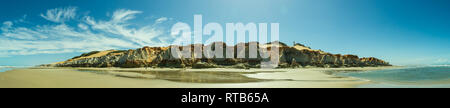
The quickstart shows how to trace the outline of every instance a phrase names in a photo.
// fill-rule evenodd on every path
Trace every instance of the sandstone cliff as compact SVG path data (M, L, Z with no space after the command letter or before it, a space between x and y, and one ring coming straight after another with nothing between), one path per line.
M246 46L245 50L240 51L236 49L239 44L234 46L227 46L224 42L219 42L227 47L223 50L225 57L226 55L226 49L234 48L235 52L234 55L243 54L247 55L243 58L213 58L209 59L204 56L201 58L193 59L196 54L192 53L192 58L176 58L172 56L170 47L145 47L133 50L120 50L96 51L84 54L65 61L52 64L45 66L68 67L123 67L127 68L146 67L162 67L185 68L216 68L220 67L241 68L259 68L261 61L266 60L260 57L258 52L258 58L249 58L249 44L257 44L258 47L267 47L272 45L270 44L260 44L255 42L245 43L241 43L241 45ZM355 55L348 55L332 54L319 50L314 50L300 44L296 44L293 46L288 46L281 42L278 47L279 49L279 61L278 68L301 67L355 67L378 66L391 66L388 62L372 57L366 58L360 58ZM195 45L203 46L201 48L212 47L215 45L213 44L205 45L199 44L190 45L192 52Z

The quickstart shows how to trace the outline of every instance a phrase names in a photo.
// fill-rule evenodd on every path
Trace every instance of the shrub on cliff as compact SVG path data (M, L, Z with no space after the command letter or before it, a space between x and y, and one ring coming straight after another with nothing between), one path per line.
M94 51L87 53L83 53L82 55L71 58L74 59L88 56L99 53L101 51Z

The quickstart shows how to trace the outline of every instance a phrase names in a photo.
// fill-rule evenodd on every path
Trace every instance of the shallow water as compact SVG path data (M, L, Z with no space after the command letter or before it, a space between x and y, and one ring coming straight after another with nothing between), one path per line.
M118 77L122 77L133 78L128 76L111 74L111 72L129 72L140 73L146 75L152 75L156 77L154 78L149 78L152 79L159 79L178 82L197 83L246 83L253 82L274 81L288 81L291 79L260 79L248 77L243 74L271 73L269 72L216 72L218 71L212 72L191 72L193 71L186 72L181 70L171 71L142 71L120 70L111 71L93 70L81 70L81 69L78 71L88 72L92 72L100 74L109 74L114 75Z
M393 69L381 70L362 72L356 72L340 73L336 75L343 76L348 76L366 79L376 82L375 84L364 85L360 87L450 87L450 66L424 66L422 67L410 67L398 69Z
M450 84L396 84L380 83L377 83L373 84L369 84L358 86L360 88L450 88Z
M6 72L4 71L12 70L14 68L8 67L0 67L0 72Z

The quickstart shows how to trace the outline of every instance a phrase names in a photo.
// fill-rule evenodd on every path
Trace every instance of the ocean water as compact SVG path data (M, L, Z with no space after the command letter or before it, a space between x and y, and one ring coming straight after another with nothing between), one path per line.
M0 66L0 72L4 72L10 70L11 70L15 67L7 66Z
M336 75L341 76L349 76L363 79L367 79L375 82L374 84L370 84L359 86L362 87L370 87L370 88L374 87L391 88L391 87L396 88L401 88L405 87L406 88L410 87L419 88L430 88L439 87L450 88L450 65L442 65L438 66L429 66L407 67L399 69L393 69L381 70L361 72L356 72L340 73Z
M33 66L0 66L0 72L3 72L15 69L20 68L28 68Z

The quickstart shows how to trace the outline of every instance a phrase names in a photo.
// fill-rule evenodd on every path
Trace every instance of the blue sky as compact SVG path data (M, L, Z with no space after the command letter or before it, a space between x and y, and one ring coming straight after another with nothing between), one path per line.
M50 63L65 60L77 55L94 50L121 49L133 49L145 46L163 46L171 43L172 39L168 32L173 24L177 22L184 22L193 26L193 14L203 14L203 23L217 22L225 26L225 23L249 22L262 23L280 23L280 41L291 44L295 41L308 45L315 49L320 49L331 53L354 54L364 57L372 56L386 60L396 65L434 64L449 63L450 57L450 1L446 0L244 0L126 0L16 0L12 1L0 1L0 22L1 26L0 37L0 65L34 65Z

